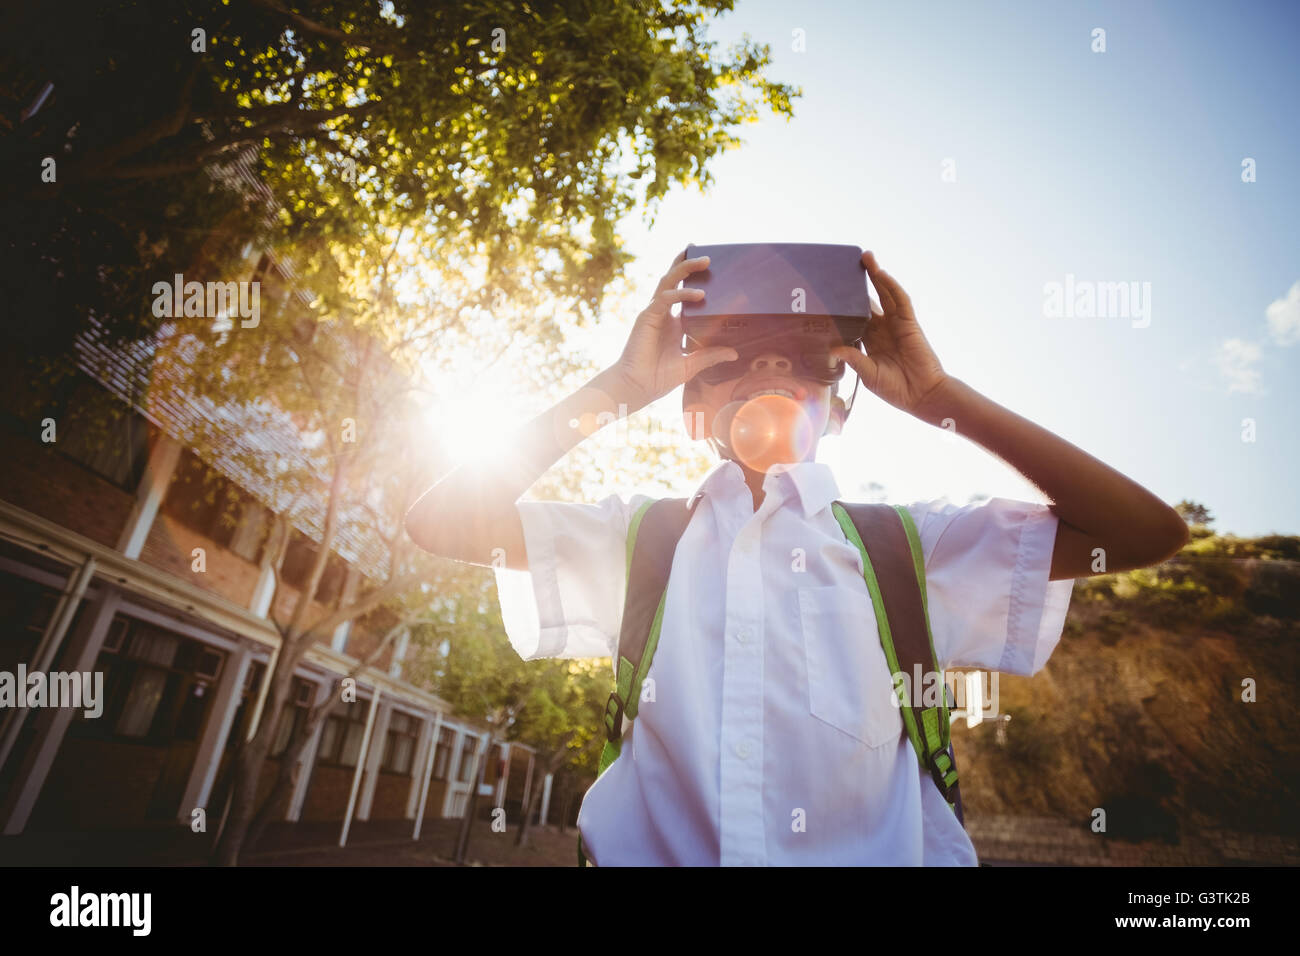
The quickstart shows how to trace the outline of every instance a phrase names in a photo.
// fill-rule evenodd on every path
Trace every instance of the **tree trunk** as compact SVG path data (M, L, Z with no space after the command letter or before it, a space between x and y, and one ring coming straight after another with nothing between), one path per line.
M475 779L468 798L466 812L462 819L461 826L458 832L458 837L454 860L458 864L465 863L474 816L476 809L478 792L484 781L488 762L490 760L495 739L490 733L487 742L480 759Z
M300 773L311 773L312 767L299 767L299 762L317 727L330 711L337 694L332 694L323 706L312 706L307 720L281 756L275 783L250 823L245 843L250 850L255 847L272 818L275 807L290 791Z
M564 835L567 831L567 824L570 789L568 774L563 774L560 778L562 782L561 788L562 794L560 820L560 833Z
M575 734L571 732L563 742L561 748L545 756L544 760L535 765L540 768L530 792L528 805L524 813L524 819L516 839L515 846L521 847L526 845L531 825L541 801L543 787L542 782L548 774L554 774L568 756L567 745Z
M214 852L213 863L219 866L233 866L238 864L249 825L253 817L261 771L273 740L273 736L287 693L286 681L277 679L280 675L271 674L272 683L263 717L253 737L240 751L235 762L231 790L231 802L226 821Z
M332 691L322 704L312 704L303 726L286 747L271 791L258 808L250 806L256 799L256 782L249 793L249 805L237 807L234 798L249 772L237 755L233 763L232 802L214 857L216 865L236 865L241 849L254 847L272 818L277 804L286 796L296 779L295 770L304 751L319 725L331 712L341 698L338 692L343 678L338 677ZM299 638L299 650L282 652L276 663L276 672L269 678L274 681L283 677L281 663L291 661L280 705L282 712L292 683L292 672L314 638L312 631ZM377 660L396 635L408 622L404 621L391 628L371 654L352 668L346 676L354 678ZM279 711L272 717L267 709L254 739L240 749L252 749L265 729L269 732L260 752L260 761L265 761L273 741L271 728L279 725ZM263 763L259 762L252 776L259 778ZM311 767L302 767L301 772L311 773ZM268 694L268 708L272 707L272 695ZM228 848L231 843L237 844L233 850ZM244 815L236 816L236 808Z
M532 819L540 802L540 794L541 786L535 786L530 793L528 803L524 808L523 817L515 842L516 847L526 846ZM538 776L544 779L544 773Z

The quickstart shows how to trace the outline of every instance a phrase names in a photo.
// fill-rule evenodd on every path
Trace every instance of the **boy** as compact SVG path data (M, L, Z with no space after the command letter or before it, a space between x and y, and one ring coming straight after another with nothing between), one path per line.
M975 865L974 847L905 736L856 548L845 539L828 506L839 494L828 466L815 462L816 437L843 424L843 403L780 343L742 362L736 349L715 345L681 355L682 327L671 306L705 296L678 283L709 262L681 254L634 325L619 362L519 432L511 462L456 469L412 506L405 526L420 547L452 558L495 567L504 623L514 648L526 659L614 655L625 593L625 556L629 517L646 498L611 496L596 504L517 501L542 473L594 428L595 417L625 404L630 414L685 383L684 403L726 456L698 488L690 521L675 551L658 647L649 674L655 693L624 732L621 754L585 796L578 821L587 857L597 865ZM1059 639L1074 579L1090 575L1100 548L1107 573L1150 565L1178 552L1189 536L1182 517L1137 484L1058 437L998 405L946 373L920 330L907 294L868 252L861 259L881 297L864 334L865 351L826 342L826 355L848 364L875 395L935 426L951 419L958 431L1016 467L1055 503L1050 506L1000 499L965 508L933 502L909 505L923 545L930 620L938 666L962 665L1028 675L1040 671ZM760 426L798 419L811 425L812 443L746 444L726 422L752 416L757 408Z

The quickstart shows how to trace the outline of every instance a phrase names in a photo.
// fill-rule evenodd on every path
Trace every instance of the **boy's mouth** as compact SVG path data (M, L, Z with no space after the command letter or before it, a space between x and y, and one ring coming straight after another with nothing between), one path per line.
M801 403L807 396L807 389L792 378L767 376L762 378L740 383L732 394L733 401L747 401L762 394L780 394Z

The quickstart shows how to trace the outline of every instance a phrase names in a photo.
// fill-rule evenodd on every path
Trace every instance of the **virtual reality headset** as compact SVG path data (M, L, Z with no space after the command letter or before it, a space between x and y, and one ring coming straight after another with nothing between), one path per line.
M684 354L707 346L726 345L737 349L739 359L714 365L698 374L699 380L714 384L744 375L754 357L764 351L776 351L791 358L795 374L829 384L839 381L845 373L845 362L832 359L828 351L840 345L859 346L872 313L865 268L861 261L862 249L851 245L784 243L744 243L740 244L688 245L685 258L710 257L709 268L688 275L683 287L704 289L706 296L702 302L683 301L681 308Z

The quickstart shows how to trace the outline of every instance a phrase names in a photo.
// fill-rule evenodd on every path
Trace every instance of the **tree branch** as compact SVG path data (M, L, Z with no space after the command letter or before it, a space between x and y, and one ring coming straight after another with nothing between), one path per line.
M254 5L279 16L293 24L303 32L351 44L360 48L382 53L403 56L409 55L405 49L399 46L392 46L332 28L285 8L272 0L251 0Z
M332 552L331 547L337 528L339 501L346 471L346 461L340 458L336 463L330 485L326 514L321 537L308 578L300 594L289 624L290 639L296 641L303 632L302 626L311 603L314 598L326 565ZM309 635L315 629L308 628L305 633Z
M317 621L306 633L317 636L331 633L338 625L367 613L386 601L403 593L423 580L425 576L423 572L415 571L393 579L356 601L348 607L339 609Z

